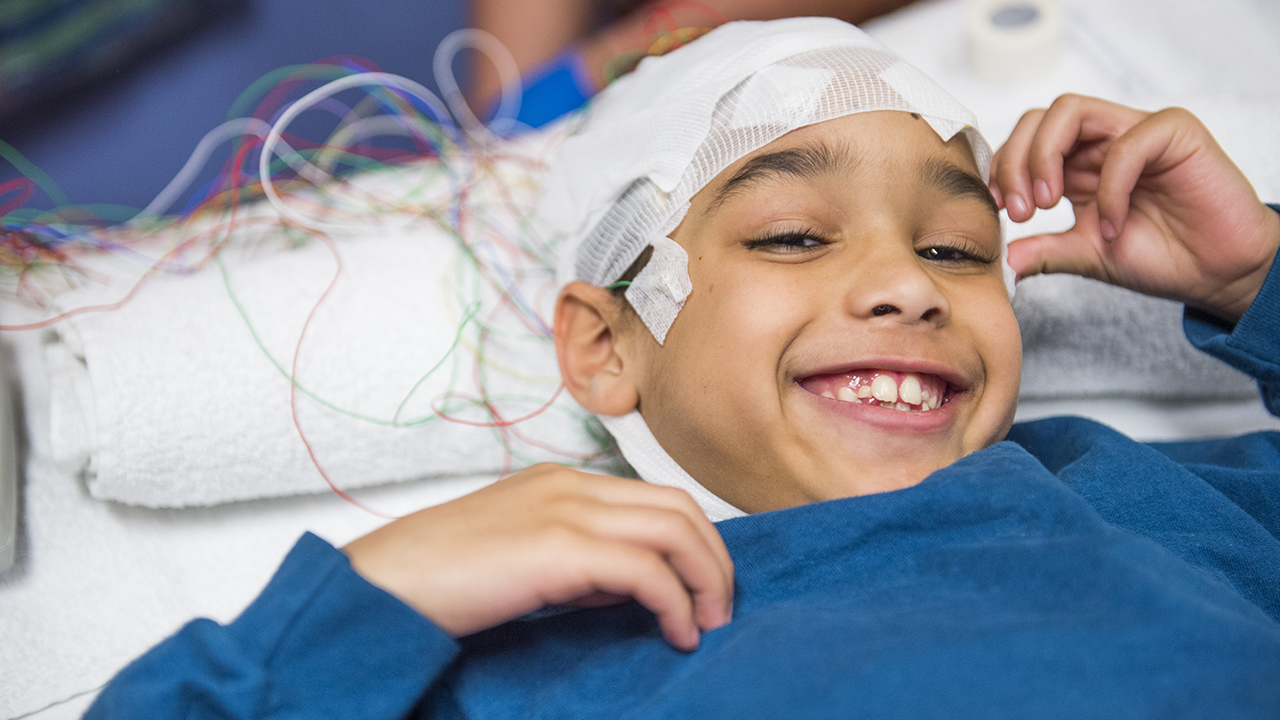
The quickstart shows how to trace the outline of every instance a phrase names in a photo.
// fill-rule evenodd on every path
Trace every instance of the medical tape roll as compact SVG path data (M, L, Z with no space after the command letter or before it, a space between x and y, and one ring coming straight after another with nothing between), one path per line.
M1065 47L1065 22L1062 7L1052 0L977 0L969 8L966 31L969 62L974 74L987 81L999 84L1014 84L1042 77L1053 71L1059 63Z

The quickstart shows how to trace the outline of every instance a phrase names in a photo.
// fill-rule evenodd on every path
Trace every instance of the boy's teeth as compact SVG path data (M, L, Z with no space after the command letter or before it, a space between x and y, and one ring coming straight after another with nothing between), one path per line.
M892 378L886 375L877 375L871 384L871 395L878 401L889 403L895 403L898 399L898 390L897 385Z
M898 389L898 394L903 402L915 405L920 405L922 401L922 389L919 379L914 375L908 374L903 379Z
M935 410L942 405L945 385L939 386L940 379L932 376L927 383L916 373L903 373L900 382L895 382L895 373L877 372L869 383L865 380L867 374L841 381L839 386L827 385L819 392L822 397L843 402L859 402L902 411L920 411Z

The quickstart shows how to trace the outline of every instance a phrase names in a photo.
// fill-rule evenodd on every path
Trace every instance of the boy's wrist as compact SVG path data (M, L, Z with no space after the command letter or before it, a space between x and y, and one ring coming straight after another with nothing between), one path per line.
M1270 250L1253 271L1241 277L1220 292L1219 296L1224 298L1221 302L1207 303L1194 309L1217 318L1232 326L1238 323L1254 302L1268 279L1280 251L1280 205L1267 204L1268 211L1263 215L1265 226L1259 230L1262 237L1260 246Z

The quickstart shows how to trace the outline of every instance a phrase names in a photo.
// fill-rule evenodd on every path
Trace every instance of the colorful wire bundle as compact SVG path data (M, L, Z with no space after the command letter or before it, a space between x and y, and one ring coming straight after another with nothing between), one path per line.
M410 429L441 421L490 428L505 450L504 472L529 461L521 447L559 452L521 432L519 424L548 410L573 412L555 402L562 391L558 377L535 377L491 359L493 343L535 344L550 354L550 326L543 309L555 290L550 248L528 230L528 217L537 194L536 167L525 167L525 181L494 182L495 172L530 161L507 153L497 134L509 130L520 99L515 67L490 37L468 30L443 44L435 62L445 101L413 81L381 72L370 62L345 56L275 71L251 86L231 108L232 117L207 135L172 182L144 210L70 204L57 185L11 147L0 143L0 153L26 176L0 186L0 285L32 320L0 327L8 331L46 327L77 314L107 311L123 306L155 275L194 273L208 267L222 274L229 297L264 355L289 382L294 423L319 473L339 495L360 506L323 469L323 448L313 448L297 413L302 397L332 411L385 427ZM341 249L330 234L369 228L371 218L429 224L454 240L458 254L450 287L442 288L455 314L456 338L408 391L391 417L378 417L339 406L295 380L311 322L328 297L327 289L313 307L290 358L274 357L258 336L255 321L235 293L223 251L268 237L323 243L338 262L329 289L342 273ZM462 47L474 47L495 56L507 83L496 122L483 127L465 106L449 68ZM56 299L71 288L101 283L121 285L122 293L116 301L58 311ZM449 372L449 391L425 401L431 412L409 412L410 402L430 377ZM230 156L210 183L192 192L190 185L216 149L231 142ZM598 458L565 450L559 454L566 462L584 463ZM41 196L55 203L54 211L30 207ZM165 215L185 194L189 199L178 215ZM311 139L320 124L323 140Z
M434 66L443 100L413 80L385 73L365 59L344 56L278 69L251 85L231 107L228 120L208 133L176 176L146 208L70 204L56 183L10 146L0 141L0 154L25 176L0 185L0 289L32 319L0 327L0 331L44 328L78 314L109 311L125 305L153 276L196 273L212 264L221 275L229 297L257 346L289 383L293 422L318 472L336 493L361 507L327 474L298 417L299 395L337 413L385 427L409 429L440 421L489 428L504 449L503 473L535 460L520 448L538 449L575 465L599 460L608 453L577 453L549 445L521 431L520 424L547 411L576 412L556 402L564 388L554 374L539 375L500 359L494 348L530 348L530 352L551 353L548 310L555 293L554 248L531 231L529 219L539 191L537 161L514 151L499 137L514 131L521 86L514 62L494 37L469 29L449 36L437 50ZM453 342L408 391L391 417L378 417L339 406L296 380L308 328L343 271L341 251L331 234L367 231L373 218L427 224L451 238L457 251L452 281L443 289L456 331ZM222 255L227 248L283 239L294 245L320 241L332 253L338 268L301 329L290 360L274 357L255 330L255 320L238 298ZM456 53L470 46L493 59L504 81L496 119L484 126L468 108L451 70ZM118 286L122 277L127 287L115 301L58 310L56 299L68 290L94 284ZM429 400L430 412L411 414L406 410L425 382L449 366L449 390ZM216 149L230 142L230 155L211 182L193 191L191 185ZM698 34L676 29L658 36L645 53L663 53ZM602 430L582 414L573 417L602 448L611 445ZM322 126L322 141L293 130L293 125ZM29 207L41 195L56 206L52 211ZM167 215L184 194L189 198L180 213Z

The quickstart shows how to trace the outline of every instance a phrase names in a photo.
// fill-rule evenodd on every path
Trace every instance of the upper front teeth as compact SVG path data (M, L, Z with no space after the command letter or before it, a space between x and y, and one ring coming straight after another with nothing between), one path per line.
M935 410L943 404L943 393L932 391L932 385L925 386L918 375L911 373L903 374L902 382L897 384L891 374L877 374L869 384L859 384L856 390L848 385L841 385L837 388L823 390L821 395L829 399L834 399L844 402L862 402L900 410Z
M898 394L903 402L910 404L917 405L921 404L922 400L922 389L919 379L914 375L908 374L903 379L898 390Z
M877 375L871 384L871 396L882 402L893 403L898 400L898 389L896 384L892 378L886 375Z

